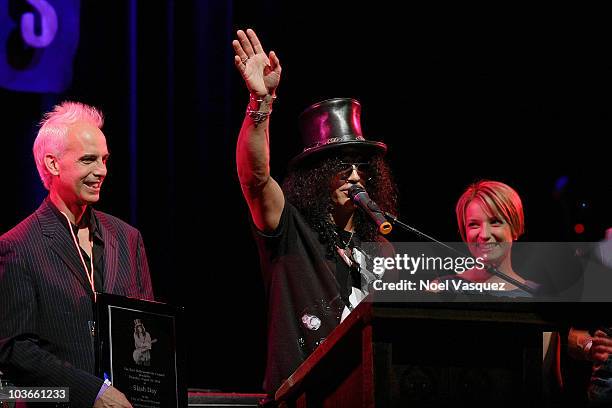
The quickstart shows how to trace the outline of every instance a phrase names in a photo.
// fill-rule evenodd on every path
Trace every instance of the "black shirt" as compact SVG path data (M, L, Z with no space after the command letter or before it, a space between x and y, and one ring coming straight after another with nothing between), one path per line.
M266 234L253 227L256 240L258 246L268 305L268 345L266 375L264 386L266 393L273 394L280 385L329 334L340 323L354 280L358 289L360 278L354 276L339 255L331 259L326 256L327 250L320 240L318 235L294 206L286 201L277 229L271 233ZM350 234L344 237L344 243L349 242ZM356 236L353 236L353 242L357 245Z
M346 262L339 253L336 253L336 265L335 276L340 288L340 293L343 300L346 305L350 305L349 298L352 290L351 287L361 288L361 282L360 267L351 254L354 247L359 246L359 241L356 235L342 229L338 228L337 233L340 241L337 244L338 250L344 251L350 259L351 265Z
M90 237L93 241L93 247L94 287L97 292L104 292L104 282L103 278L104 274L104 244L97 218L91 208L87 207L85 214L83 215L81 225L89 227ZM57 217L61 224L68 230L68 220L57 207L53 203L47 196L47 203ZM79 246L80 251L83 257L88 273L91 274L91 263L89 255ZM70 222L70 227L72 228L74 235L78 237L79 226L75 225Z

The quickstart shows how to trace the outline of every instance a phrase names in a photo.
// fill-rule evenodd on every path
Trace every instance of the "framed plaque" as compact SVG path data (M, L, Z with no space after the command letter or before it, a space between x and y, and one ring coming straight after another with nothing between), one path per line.
M98 294L96 305L96 356L98 376L110 379L115 388L124 393L135 408L152 408L181 407L187 406L187 394L184 378L184 363L181 332L182 322L184 317L183 308L163 303L140 300L107 294Z

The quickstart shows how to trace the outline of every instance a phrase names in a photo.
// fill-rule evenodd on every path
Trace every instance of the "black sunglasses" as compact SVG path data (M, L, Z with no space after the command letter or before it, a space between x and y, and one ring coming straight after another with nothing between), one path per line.
M340 170L336 172L339 179L345 181L349 179L355 169L360 179L367 181L371 179L368 175L370 168L370 163L355 163L341 162L339 165Z

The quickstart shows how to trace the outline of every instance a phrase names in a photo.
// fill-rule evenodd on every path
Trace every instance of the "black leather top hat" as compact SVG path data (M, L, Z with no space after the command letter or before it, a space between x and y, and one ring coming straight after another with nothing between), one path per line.
M298 119L301 136L305 147L303 151L291 160L290 166L300 165L313 158L319 158L326 153L335 153L339 151L350 153L362 154L368 156L378 153L386 154L387 146L381 142L365 140L362 134L360 118L361 106L357 100L348 98L335 98L316 103L302 112Z

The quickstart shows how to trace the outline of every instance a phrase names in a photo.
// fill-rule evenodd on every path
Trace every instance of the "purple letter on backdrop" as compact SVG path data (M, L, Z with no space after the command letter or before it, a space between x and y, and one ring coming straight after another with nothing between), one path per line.
M78 42L80 0L9 0L0 2L0 86L10 90L32 92L62 92L70 85L72 78L72 65Z

